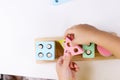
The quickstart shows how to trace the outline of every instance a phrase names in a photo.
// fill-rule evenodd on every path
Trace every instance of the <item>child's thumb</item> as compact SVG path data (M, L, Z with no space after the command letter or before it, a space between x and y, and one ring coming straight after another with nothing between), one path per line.
M64 62L63 64L65 67L69 66L71 59L71 54L69 53L64 56Z

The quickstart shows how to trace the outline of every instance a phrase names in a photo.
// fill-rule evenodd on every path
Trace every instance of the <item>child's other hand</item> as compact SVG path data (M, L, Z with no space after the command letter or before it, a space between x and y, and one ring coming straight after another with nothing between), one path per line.
M75 62L71 62L71 55L69 54L66 56L62 56L58 59L56 67L57 71L57 73L59 80L76 80L75 75L75 74L79 69L79 68Z
M66 30L65 34L65 38L68 34L74 34L74 40L73 38L72 42L73 45L82 44L89 44L90 42L94 42L94 41L96 34L100 32L101 31L92 26L87 24L79 24L81 25L76 25Z

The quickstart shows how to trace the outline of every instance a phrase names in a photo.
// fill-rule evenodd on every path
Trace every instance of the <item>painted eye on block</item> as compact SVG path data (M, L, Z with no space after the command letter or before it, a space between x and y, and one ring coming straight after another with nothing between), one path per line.
M47 49L51 49L52 47L51 43L50 45L49 43L47 46Z
M41 51L38 55L40 58L44 56L44 55Z
M89 55L91 54L91 50L86 50L86 54Z
M67 46L70 47L70 43L68 41Z
M52 55L49 51L46 56L49 58L53 56Z
M74 51L75 53L79 51L78 50L77 48L74 48Z
M41 50L43 47L43 46L44 45L40 44L38 45Z

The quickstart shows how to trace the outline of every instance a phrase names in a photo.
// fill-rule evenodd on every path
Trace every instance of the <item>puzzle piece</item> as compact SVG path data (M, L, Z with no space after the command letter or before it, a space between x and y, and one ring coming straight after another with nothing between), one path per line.
M82 54L83 52L82 48L79 46L75 46L73 47L71 43L71 40L67 37L66 36L65 47L64 54L67 55L70 51L71 55L75 56L74 55Z
M66 2L71 1L69 0L52 0L54 6L55 5L59 5Z
M111 53L107 50L102 47L97 45L97 49L102 56L108 57L112 55L112 53Z
M55 58L55 42L53 41L54 42L50 41L49 42L45 41L47 42L36 42L35 47L36 45L36 59L39 60L54 60Z
M83 45L84 53L82 55L83 58L94 58L95 56L95 45L96 44L92 43L88 46L89 45Z

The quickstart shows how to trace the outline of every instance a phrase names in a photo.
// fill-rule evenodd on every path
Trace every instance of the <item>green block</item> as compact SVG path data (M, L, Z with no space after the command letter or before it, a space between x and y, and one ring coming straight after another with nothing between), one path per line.
M84 53L82 55L83 58L94 58L95 56L95 44L94 43L90 43L90 45L83 45Z

